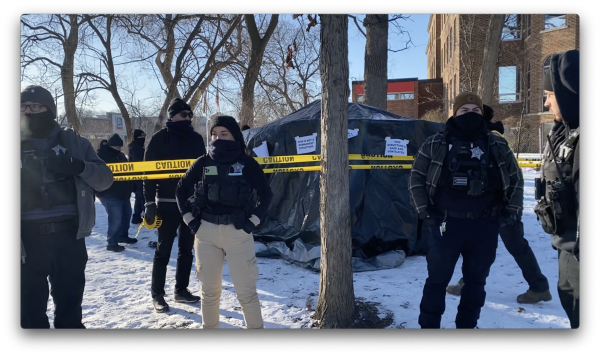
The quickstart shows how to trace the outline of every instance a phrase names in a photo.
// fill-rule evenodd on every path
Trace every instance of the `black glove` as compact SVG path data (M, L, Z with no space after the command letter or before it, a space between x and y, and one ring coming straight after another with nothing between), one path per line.
M157 207L155 203L147 203L145 207L144 216L144 220L145 220L147 224L151 225L154 223L157 213Z
M199 229L201 225L201 221L200 221L197 219L192 219L188 224L188 226L194 235L196 235L196 234Z
M51 155L48 160L48 169L53 172L58 174L65 175L78 175L82 173L85 167L85 163L83 161L73 157L68 154L64 153L64 154L55 155Z
M257 225L256 225L249 218L244 221L244 222L243 230L248 234L250 234L255 230Z

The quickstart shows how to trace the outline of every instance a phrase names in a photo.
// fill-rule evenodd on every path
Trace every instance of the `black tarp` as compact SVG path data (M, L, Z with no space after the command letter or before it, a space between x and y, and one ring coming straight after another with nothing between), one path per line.
M374 170L350 170L350 207L354 270L359 271L398 267L404 260L405 255L419 253L422 249L418 240L418 221L416 211L410 204L408 188L409 170L396 169ZM309 267L318 269L318 250L314 249L320 245L319 183L320 172L282 172L266 174L274 195L269 207L266 221L262 222L254 233L256 240L267 244L270 252ZM348 103L348 130L359 129L357 136L348 139L349 154L384 155L386 145L385 137L408 140L407 155L414 156L426 138L443 129L442 124L402 117L377 108L353 103ZM320 134L321 102L318 100L291 114L264 126L243 131L250 155L256 156L251 150L266 141L270 156L297 155L295 137L307 136L317 133L316 151L307 154L320 154ZM262 168L281 168L309 166L320 163L309 163L277 164L266 165ZM369 160L363 161L350 161L350 164L399 164L412 162Z

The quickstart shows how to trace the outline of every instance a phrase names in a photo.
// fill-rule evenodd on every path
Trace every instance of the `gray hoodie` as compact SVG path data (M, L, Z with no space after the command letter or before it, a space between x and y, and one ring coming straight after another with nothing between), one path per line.
M92 228L95 224L95 205L94 190L101 191L108 189L113 184L113 176L112 172L105 162L99 158L87 139L80 136L72 129L61 129L59 133L62 142L72 156L85 162L85 167L82 173L74 177L77 194L77 207L79 219L79 225L76 237L78 239L84 238L90 235Z

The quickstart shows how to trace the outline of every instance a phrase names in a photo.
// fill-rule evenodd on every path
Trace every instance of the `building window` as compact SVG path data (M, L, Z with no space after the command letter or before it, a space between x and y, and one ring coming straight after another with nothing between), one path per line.
M414 98L414 93L412 92L407 92L403 93L388 93L387 95L387 99L388 101L397 100L413 100Z
M542 77L542 112L548 112L549 110L548 108L544 106L547 96L544 90L543 89L543 81L547 72L550 70L550 66L551 56L547 56L549 57L544 61Z
M530 96L531 89L530 72L530 63L527 63L526 70L526 75L525 84L526 88L525 109L525 113L528 114L530 113L530 100L531 94Z
M531 15L526 15L525 21L526 23L526 34L525 38L528 38L530 36L531 32Z
M502 67L499 67L498 81L498 85L499 103L503 103L520 102L520 84L521 80L518 66L506 66Z
M566 15L564 14L548 14L544 15L544 30L546 30L563 27L566 26Z
M364 102L364 95L357 95L357 102L360 103Z
M521 22L521 15L515 14L508 14L505 18L504 26L502 32L502 41L507 41L520 40L521 38L522 27Z
M123 127L123 121L121 117L118 117L116 121L117 121L117 129L122 129Z
M455 95L458 95L458 90L457 77L455 73L454 78L454 91Z

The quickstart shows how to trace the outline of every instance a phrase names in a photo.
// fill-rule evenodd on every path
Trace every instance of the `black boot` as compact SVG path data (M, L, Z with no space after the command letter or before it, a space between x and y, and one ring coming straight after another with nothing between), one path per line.
M138 242L139 241L135 238L131 238L127 237L122 239L119 241L121 243L134 244Z
M164 297L162 296L158 296L155 298L153 298L153 305L155 309L158 313L161 313L169 311L169 306L164 299Z
M200 301L201 297L192 295L188 289L186 289L178 293L176 291L174 298L175 302L186 303L194 303Z
M108 251L116 252L120 252L126 249L125 248L125 247L118 245L108 245L107 248Z

